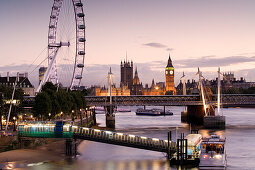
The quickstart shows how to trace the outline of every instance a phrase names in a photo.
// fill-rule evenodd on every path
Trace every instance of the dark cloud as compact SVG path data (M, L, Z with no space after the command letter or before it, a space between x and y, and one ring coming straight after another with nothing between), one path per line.
M243 63L248 62L255 62L255 57L237 56L233 56L221 58L217 58L214 56L205 56L203 57L194 59L176 60L175 62L177 67L182 68L201 67L218 67L227 66L235 64Z
M167 46L163 44L159 43L152 42L150 43L143 44L143 45L156 48L167 48Z
M142 45L151 47L156 48L166 48L166 51L171 51L175 49L171 48L170 48L166 45L160 43L152 42L150 43L142 44Z
M166 51L173 51L175 49L171 48L167 48Z

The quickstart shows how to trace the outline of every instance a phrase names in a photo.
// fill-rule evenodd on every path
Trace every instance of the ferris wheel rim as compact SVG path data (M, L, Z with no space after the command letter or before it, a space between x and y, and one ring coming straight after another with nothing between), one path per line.
M73 11L75 15L74 19L75 21L75 54L74 67L72 75L71 84L68 85L71 90L77 89L80 85L81 80L84 66L85 52L85 41L86 43L85 34L85 21L84 16L85 18L83 7L83 3L79 0L67 0L72 2L73 10ZM58 23L61 7L62 9L62 4L64 0L54 0L54 1L51 12L49 24L48 37L48 65L52 59L53 52L57 50L56 49L61 47L61 42L57 42L57 37ZM54 84L58 84L58 77L57 72L56 63L55 61L49 80ZM68 41L69 45L71 44Z

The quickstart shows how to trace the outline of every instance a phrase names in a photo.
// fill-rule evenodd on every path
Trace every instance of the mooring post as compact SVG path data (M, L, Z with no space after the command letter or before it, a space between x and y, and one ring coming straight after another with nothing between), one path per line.
M165 111L165 105L164 108L164 117L166 112Z
M22 139L19 135L18 138L19 147L21 150L22 147Z
M86 117L87 127L88 125L88 112L86 110ZM91 111L91 110L90 109L90 111Z
M93 114L93 122L95 126L96 124L96 118L95 107L93 110L92 116Z
M66 156L71 156L72 154L72 139L66 139Z
M74 138L74 144L75 142L74 149L75 149L74 152L75 156L74 154L75 158L77 154L77 140L78 139Z
M115 126L115 117L114 110L115 106L112 104L108 106L105 106L106 114L106 127L109 128L113 128L114 130Z
M146 107L144 104L144 109L145 111Z
M169 131L168 134L168 150L167 155L168 153L168 159L172 158L171 157L171 143L170 145L171 139L171 131Z

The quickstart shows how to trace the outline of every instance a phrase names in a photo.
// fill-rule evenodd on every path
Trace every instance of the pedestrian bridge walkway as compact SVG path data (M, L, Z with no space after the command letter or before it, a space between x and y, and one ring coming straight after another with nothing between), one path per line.
M38 122L21 122L18 126L18 133L19 137L47 138L61 138L66 139L70 138L87 140L123 146L148 150L169 153L176 153L176 143L168 140L164 140L156 138L150 138L142 136L138 136L130 134L119 133L119 132L108 131L96 129L84 127L74 126L67 122L59 121L54 122L52 121L45 122L42 121Z

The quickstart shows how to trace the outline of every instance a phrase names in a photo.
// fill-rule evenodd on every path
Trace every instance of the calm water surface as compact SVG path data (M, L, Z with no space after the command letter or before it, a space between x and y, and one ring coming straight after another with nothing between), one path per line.
M64 161L63 162L47 163L41 165L28 168L26 169L59 169L104 170L159 170L182 169L175 167L171 167L166 159L165 154L156 152L137 149L93 142L85 141L79 145L79 151L81 154L78 159L70 162ZM228 169L240 169L249 170L255 169L255 109L245 108L226 108L222 110L226 118L226 130L212 131L201 129L199 132L204 136L211 134L218 134L227 138L226 144ZM136 116L134 111L138 108L136 107L131 107L132 112L126 113L116 113L116 131L137 135L141 135L149 137L154 137L163 139L167 139L167 132L171 129L173 140L176 140L176 131L179 138L181 132L188 134L190 129L189 125L181 122L181 112L184 107L167 107L167 109L172 111L175 115L163 117ZM97 122L100 123L100 126L105 127L105 115L101 114L97 114Z

